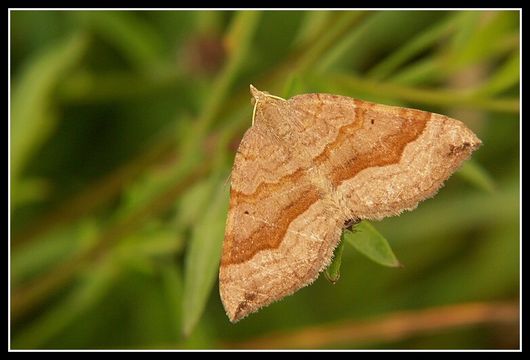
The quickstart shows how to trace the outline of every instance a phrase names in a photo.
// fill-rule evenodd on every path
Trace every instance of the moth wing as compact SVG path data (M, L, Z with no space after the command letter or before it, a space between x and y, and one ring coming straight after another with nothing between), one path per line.
M244 136L234 162L230 200L220 271L220 295L230 320L236 321L262 307L282 298L311 283L330 261L334 248L339 240L342 226L336 212L330 206L329 202L323 200L321 191L309 179L305 169L289 168L289 152L273 139L251 127ZM283 156L283 160L274 161Z
M480 145L481 141L462 122L442 115L416 110L358 102L358 115L363 125L348 140L354 154L351 160L345 161L346 167L334 172L333 179L337 194L354 218L363 219L380 219L398 214L406 210L412 210L422 201L433 196L443 184ZM370 148L370 142L373 146L367 154L363 149Z

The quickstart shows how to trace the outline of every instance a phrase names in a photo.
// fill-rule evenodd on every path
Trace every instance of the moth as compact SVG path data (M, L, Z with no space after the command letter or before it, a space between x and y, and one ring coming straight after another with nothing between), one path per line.
M236 154L231 176L230 202L219 274L221 299L230 321L234 322L312 283L329 264L340 238L345 223L366 219L377 220L413 209L423 200L433 196L451 175L482 143L476 135L461 122L443 115L413 109L377 104L344 96L325 94L302 94L286 100L259 90L251 85L250 90L255 102L252 126L244 134Z

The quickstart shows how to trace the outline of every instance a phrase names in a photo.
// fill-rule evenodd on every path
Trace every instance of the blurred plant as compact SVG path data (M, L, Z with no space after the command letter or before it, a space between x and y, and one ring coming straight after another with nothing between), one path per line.
M519 221L519 14L515 11L343 11L236 11L11 11L10 216L11 344L12 348L165 347L187 348L229 346L271 330L298 328L335 319L354 319L404 308L417 308L469 301L510 300L518 295ZM414 212L376 224L395 249L371 224L363 223L353 237L346 233L346 241L375 261L389 265L398 265L394 252L408 268L389 270L365 261L346 246L328 274L342 278L332 289L321 281L235 326L228 324L214 290L227 205L228 177L235 147L250 122L251 110L248 84L285 97L307 92L328 92L449 114L465 111L465 120L486 144L437 197ZM383 347L518 347L517 335L500 344L496 336L478 336L472 331L442 338L437 337L386 344L389 338L369 339ZM354 339L343 345L360 346Z

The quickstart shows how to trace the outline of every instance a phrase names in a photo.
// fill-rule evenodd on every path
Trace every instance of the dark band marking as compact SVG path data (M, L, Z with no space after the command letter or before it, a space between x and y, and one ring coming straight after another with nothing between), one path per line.
M335 167L331 174L331 181L334 187L339 186L342 182L352 178L361 171L367 168L384 166L398 163L400 160L406 145L416 140L424 130L432 114L423 111L401 108L399 108L398 115L402 119L402 124L398 132L389 135L381 139L381 143L385 145L384 147L375 147L371 152L356 154L352 151L349 154L350 156L347 162ZM376 120L379 112L373 104L364 102L359 100L355 100L356 107L355 112L355 122L344 126L339 130L339 134L334 142L328 145L321 156L321 160L329 158L332 148L339 148L345 143L351 141L353 133L358 127L358 122L364 125Z
M223 257L221 261L222 265L234 264L241 263L251 258L258 252L262 250L277 248L280 244L285 235L290 224L293 221L303 213L313 204L321 198L321 194L317 188L313 186L308 186L307 190L300 193L298 197L283 209L277 209L278 216L273 222L260 224L247 238L238 238L233 235L237 233L237 229L233 229L227 236L224 242Z
M306 188L300 191L299 196L282 209L276 209L277 217L267 223L260 224L247 238L236 237L237 229L228 232L224 242L222 265L242 263L250 259L259 251L277 248L281 243L291 222L305 212L313 204L323 196L318 188L309 184ZM352 178L362 170L371 167L383 166L398 163L407 144L416 140L424 130L431 116L430 113L412 109L394 108L397 116L401 117L402 125L398 131L381 139L385 146L375 148L371 152L355 154L353 150L347 162L333 168L330 177L331 182L335 187L344 181ZM353 122L340 128L334 141L326 146L320 155L313 160L317 164L321 164L330 158L333 149L339 148L349 141L360 127L373 122L381 113L377 105L355 99L355 117ZM267 194L275 193L293 184L300 183L306 174L306 169L301 168L291 174L284 176L274 183L261 183L252 194L246 194L233 190L230 199L230 212L243 203L250 204L263 201ZM246 211L240 213L248 215Z

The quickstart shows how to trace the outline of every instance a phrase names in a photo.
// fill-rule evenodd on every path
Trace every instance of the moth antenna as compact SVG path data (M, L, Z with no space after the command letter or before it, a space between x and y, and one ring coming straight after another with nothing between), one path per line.
M254 100L254 105L252 119L252 126L254 126L255 117L257 109L258 104L261 99L265 97L267 97L283 101L287 101L287 100L278 96L272 95L267 92L264 92L259 90L251 84L250 85L250 91L252 96Z

